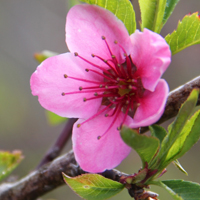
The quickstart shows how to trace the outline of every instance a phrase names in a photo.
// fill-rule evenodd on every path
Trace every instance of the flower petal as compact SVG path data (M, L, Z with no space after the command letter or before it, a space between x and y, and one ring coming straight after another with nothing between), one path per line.
M85 87L97 85L95 84L76 80L69 78L64 78L64 74L66 74L73 77L85 79L93 81L102 81L102 77L91 72L84 71L88 64L70 53L66 53L46 59L37 69L33 74L30 81L32 92L33 95L37 95L40 103L44 108L64 117L76 117L74 118L83 117L87 117L96 112L101 104L101 98L89 101L84 102L83 99L85 97L94 97L94 93L87 93L69 94L64 96L60 95L64 92L66 93L73 92L80 92L79 88L80 86Z
M160 78L167 68L171 61L171 52L169 46L164 39L158 34L151 31L147 29L144 29L144 32L139 32L141 31L136 30L136 32L130 36L133 46L131 53L132 62L134 63L137 68L137 71L135 75L137 76L137 75L141 77L144 88L149 90L153 92Z
M106 131L109 127L113 121L113 117L105 117L105 112L97 117L96 117L77 128L77 124L78 124L84 121L83 119L79 119L74 125L73 130L72 140L73 144L73 148L75 155L76 160L79 164L82 169L89 172L93 173L102 172L107 169L111 169L119 165L122 160L129 154L131 148L125 144L121 138L118 130L117 129L120 125L123 119L124 115L123 113L119 114L115 122L108 132ZM128 115L125 124L128 125L132 120ZM99 136L103 136L98 141L97 137ZM103 106L100 108L104 108Z
M124 25L114 14L107 10L98 6L94 5L89 5L86 4L82 5L77 5L71 8L67 15L66 30L66 42L69 49L72 53L77 52L84 57L88 57L92 54L97 55L106 60L112 58L107 47L105 41L102 40L102 36L105 36L113 55L115 55L119 62L122 63L122 51L119 45L115 44L114 41L117 40L120 45L129 53L129 49L131 45L130 37ZM99 58L95 58L95 64L100 64L105 65ZM91 56L90 59L94 60Z
M150 125L158 121L159 119L162 115L164 111L165 105L167 98L169 90L169 89L168 85L166 81L162 79L160 79L156 87L154 92L151 92L147 90L145 91L143 96L140 100L140 105L137 109L135 115L134 114L132 125L131 123L130 127L135 128L146 126Z

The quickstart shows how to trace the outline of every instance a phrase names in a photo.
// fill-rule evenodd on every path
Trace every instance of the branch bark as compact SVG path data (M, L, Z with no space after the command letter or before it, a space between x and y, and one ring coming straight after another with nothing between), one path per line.
M73 151L70 152L64 155L59 157L52 162L47 164L36 170L31 173L24 178L14 183L5 183L0 186L0 200L33 200L56 188L64 183L61 173L62 172L72 177L85 173L86 172L82 171L76 162L74 156ZM164 114L161 118L157 123L161 123L175 116L176 116L181 105L186 99L193 88L200 88L200 76L180 87L174 90L169 94ZM114 169L115 170L109 170L103 173L102 175L113 180L118 181L121 176L125 174ZM200 105L200 97L199 97L197 105ZM145 131L145 128L142 129Z

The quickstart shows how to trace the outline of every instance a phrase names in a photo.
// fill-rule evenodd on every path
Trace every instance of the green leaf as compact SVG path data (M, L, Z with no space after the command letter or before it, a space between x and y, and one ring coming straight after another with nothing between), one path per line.
M159 139L160 140L160 144L161 144L164 138L167 134L167 132L164 128L160 126L155 124L156 125L149 126L150 132L151 130L151 135Z
M11 152L4 151L0 151L0 181L11 173L17 166L21 161L23 157L22 156L21 152L19 151L15 151L11 153Z
M122 130L121 131L121 136L125 143L134 149L139 155L142 161L143 165L143 167L145 166L145 162L149 163L154 156L158 150L160 142L159 141L156 137L152 137L152 136L149 137L145 135L139 134L134 130L123 126Z
M46 59L53 56L57 55L57 53L51 51L45 50L44 51L35 53L34 56L35 60L39 62L37 63L41 63L42 62Z
M188 175L187 171L184 169L178 160L174 160L176 161L173 161L173 164L182 172L186 175Z
M179 21L177 29L172 34L168 34L165 38L166 42L169 44L172 54L175 54L190 46L200 43L200 19L198 15L198 13L194 13L191 15L186 15L181 22Z
M167 0L164 14L163 21L163 25L164 25L172 13L175 7L179 1L180 0Z
M161 171L168 165L168 161L167 161L169 158L166 159L167 156L170 150L174 144L178 141L182 134L181 134L183 129L186 124L188 119L192 113L196 105L198 99L199 91L198 89L193 89L193 90L187 99L182 105L176 118L174 122L172 123L171 130L166 136L163 140L162 143L159 153L157 155L154 160L149 167L153 169L157 169L160 171ZM178 158L174 158L174 160L176 159Z
M169 151L166 158L166 162L170 162L169 163L173 160L178 158L182 156L198 141L200 137L200 110L199 110L192 116L190 120L188 120L182 131L177 139Z
M113 196L120 192L124 187L124 185L120 183L106 178L100 175L96 174L83 174L83 175L72 178L63 173L63 176L66 183L71 187L71 189L81 197L88 200L101 200L109 198L112 196Z
M161 29L163 25L163 19L165 11L165 7L167 0L139 0L139 4L141 12L141 17L142 21L141 25L141 29L147 28L155 32L160 33Z
M60 116L50 111L46 110L46 114L47 120L49 124L55 126L60 124L68 120L67 118L63 117Z
M170 193L175 200L199 200L200 198L200 184L192 182L181 180L166 180L164 181L154 182L154 184L159 186L163 188Z
M123 22L127 29L129 33L130 34L134 33L136 29L135 13L132 5L130 1L128 0L81 0L81 1L91 4L97 5L106 9L110 11L119 19Z

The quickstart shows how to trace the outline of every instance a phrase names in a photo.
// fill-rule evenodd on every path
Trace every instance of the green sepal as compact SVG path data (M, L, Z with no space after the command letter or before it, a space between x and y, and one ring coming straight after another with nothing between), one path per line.
M21 161L23 158L23 157L20 151L13 151L12 153L10 152L4 151L0 151L0 181L10 174L17 166Z
M175 54L190 46L195 45L200 43L200 19L198 13L194 13L185 16L182 21L179 21L177 29L172 33L167 35L165 38L166 42L169 44L172 54Z
M135 32L136 28L135 12L131 3L129 0L80 0L83 2L87 2L85 3L97 5L106 9L110 11L119 19L123 22L130 35Z
M123 190L124 186L124 185L120 183L106 178L100 175L96 174L85 174L72 178L63 173L63 176L64 180L69 187L76 193L81 197L88 200L103 200L111 197Z
M144 167L146 162L149 163L154 156L158 150L160 145L159 139L155 138L157 137L143 135L138 133L137 131L124 126L123 126L121 131L120 133L122 138L124 142L135 150L139 155L142 161Z

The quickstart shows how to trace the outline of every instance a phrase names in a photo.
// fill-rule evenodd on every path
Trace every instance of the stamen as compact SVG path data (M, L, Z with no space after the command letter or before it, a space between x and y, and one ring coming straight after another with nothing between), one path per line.
M112 106L112 103L110 103L110 104L101 110L99 111L94 115L89 118L83 122L79 124L79 127L92 119L96 117L105 111Z
M97 82L85 79L78 78L66 75L67 77L68 78L69 78L79 81L87 82L96 84L100 85L98 84L103 84L106 82Z
M133 77L132 76L132 72L131 67L132 67L130 58L127 54L124 48L119 44L118 44L121 49L123 50L124 54L124 55L126 58L126 59L127 73L129 78Z
M87 71L91 71L105 78L106 79L107 79L113 82L116 82L116 80L114 80L114 79L107 76L103 74L102 73L92 69L91 69Z
M115 111L111 110L107 113L107 117L111 117L115 115L118 108L118 104L114 109L114 110ZM111 112L112 112L112 114L108 114Z
M125 121L128 115L129 110L131 105L129 101L129 103L126 109L126 110L123 121L122 122L120 126L120 130Z
M118 105L116 109L116 111L117 109L116 114L113 120L108 128L103 134L103 135L97 137L98 140L105 136L106 134L112 127L116 121L121 111L121 106Z
M111 60L106 60L102 58L99 56L92 54L92 57L95 57L101 60L109 66L107 67L109 67L114 71L112 72L116 72L114 73L119 76L119 75L116 70L112 65L107 62ZM115 63L114 62L114 64L115 64ZM113 75L112 74L112 76L113 76Z
M126 80L127 76L127 73L125 71L123 66L119 64L116 66L118 66L121 71L120 71L123 75L123 76Z
M81 56L78 55L78 53L76 53L76 57L77 56L86 62L94 67L95 67L103 71L103 72L108 74L109 72L103 68L98 65L95 64L89 61ZM92 55L94 55L93 53Z
M95 94L95 97L88 98L84 98L86 102L87 99L87 101L90 100L101 98L106 97L112 97L116 95L108 94L97 94L97 97Z
M62 94L62 96L63 96L71 94L75 94L86 93L91 93L100 92L104 92L105 90L105 88L100 88L97 90L88 90L84 91L80 90L80 88L78 89L81 91L76 91L65 93L64 92L60 94Z

